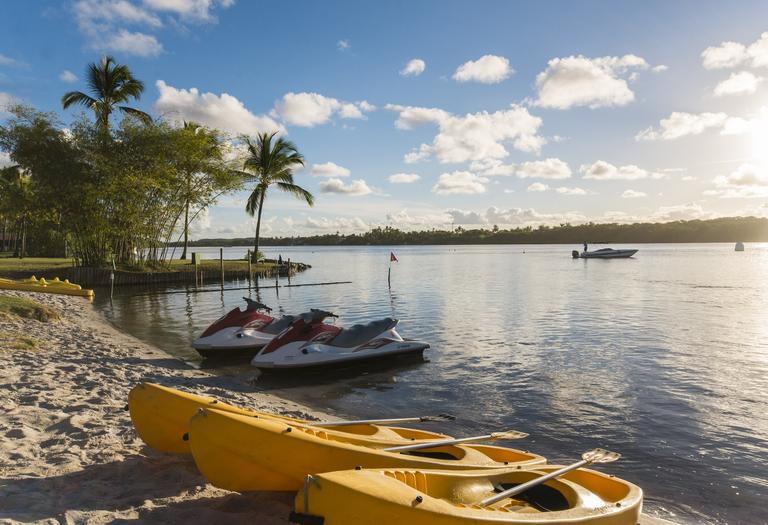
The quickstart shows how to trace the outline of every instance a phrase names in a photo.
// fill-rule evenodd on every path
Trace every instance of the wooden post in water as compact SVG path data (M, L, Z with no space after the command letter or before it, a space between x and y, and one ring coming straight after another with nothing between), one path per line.
M287 269L288 283L290 286L291 282L291 260L292 259L288 258L287 263Z
M221 283L222 288L224 285L224 267L223 252L223 248L220 248L220 265Z
M249 248L247 252L248 275L248 284L249 288L251 287L252 277L252 268L251 251Z

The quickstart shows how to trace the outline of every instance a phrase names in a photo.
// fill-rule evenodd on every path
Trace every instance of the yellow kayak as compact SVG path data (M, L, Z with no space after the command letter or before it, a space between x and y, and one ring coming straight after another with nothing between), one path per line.
M317 474L310 477L297 495L291 521L300 524L323 523L327 525L380 525L384 523L399 523L413 525L545 524L550 525L636 525L640 518L643 495L640 488L626 481L588 469L575 470L533 488L522 494L501 500L487 507L479 506L478 502L503 490L549 473L561 467L543 465L517 469L501 469L493 471L447 471L404 469L376 470L352 470Z
M546 463L546 459L538 455L508 448L485 445L445 445L427 449L400 453L385 451L382 446L356 436L350 437L334 430L296 425L273 419L256 418L210 409L201 409L189 422L189 440L192 453L199 470L214 486L235 491L254 491L263 490L280 491L299 490L306 475L360 467L371 468L475 469L481 468L496 469L513 465L520 466Z
M44 278L38 280L33 276L29 278L21 280L13 280L0 278L0 289L4 289L36 292L89 297L94 297L94 291L90 289L84 289L79 285L71 283L66 278L63 282L56 278L49 281Z
M128 404L131 418L138 435L150 447L163 452L190 454L189 442L184 438L189 429L189 421L200 408L214 408L220 411L241 415L250 418L261 418L270 419L292 425L311 424L309 421L233 406L210 397L193 394L172 388L145 382L134 387L129 393ZM386 446L392 446L451 438L444 434L408 428L367 424L348 425L335 427L331 424L323 424L323 430L334 429L340 436Z

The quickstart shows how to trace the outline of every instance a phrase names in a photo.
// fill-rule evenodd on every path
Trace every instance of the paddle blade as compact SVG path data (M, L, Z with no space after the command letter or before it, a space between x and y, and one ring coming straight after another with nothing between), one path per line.
M621 456L621 454L603 449L597 448L598 449L593 449L582 454L582 459L590 463L609 463L618 460Z
M431 422L452 421L456 419L455 416L448 414L437 414L439 415L423 416L420 419L421 422Z
M494 440L513 440L522 439L528 437L528 433L512 430L504 432L495 432L490 434L490 438Z

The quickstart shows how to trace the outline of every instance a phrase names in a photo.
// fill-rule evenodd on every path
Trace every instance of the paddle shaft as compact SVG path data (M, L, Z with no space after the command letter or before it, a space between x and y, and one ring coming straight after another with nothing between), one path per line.
M590 463L588 460L583 459L578 462L558 470L516 486L512 488L485 499L479 502L479 506L487 506L506 498L514 496L524 492L535 486L539 485L549 480L560 476L566 473L579 468Z
M359 420L349 421L341 421L335 422L331 421L325 422L314 422L306 424L306 426L319 426L324 427L328 426L337 427L358 425L365 424L378 424L385 425L418 422L427 422L432 421L431 416L425 417L410 417L402 418L380 419Z
M433 441L423 443L393 447L383 449L384 451L393 452L401 452L424 449L432 448L447 445L451 445L491 440L499 438L493 434L484 435L471 437Z

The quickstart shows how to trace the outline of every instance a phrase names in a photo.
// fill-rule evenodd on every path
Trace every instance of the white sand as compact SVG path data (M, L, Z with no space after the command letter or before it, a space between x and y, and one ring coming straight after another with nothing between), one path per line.
M195 369L134 338L120 332L101 319L85 298L7 291L0 294L26 297L57 309L63 319L47 323L14 317L0 318L0 523L32 522L53 523L113 523L128 520L162 523L241 523L260 524L287 523L294 495L282 493L236 494L208 485L197 471L191 457L155 453L137 437L125 408L129 390L142 379L213 396L241 405L279 413L304 416L319 415L304 407L269 395L252 393L253 388L241 379L214 376ZM10 348L21 335L39 341L37 349L23 350Z
M121 522L212 524L244 523L269 525L289 523L287 517L292 507L293 493L232 493L206 484L190 457L158 453L145 446L134 431L125 407L129 390L140 381L146 380L220 398L232 403L278 413L303 417L328 417L289 401L253 391L252 387L241 379L215 376L197 370L151 346L117 330L102 319L84 298L0 290L0 294L26 297L52 307L62 315L62 320L47 323L14 317L0 318L0 523L100 524ZM19 337L33 338L39 343L34 350L11 349ZM674 525L644 516L643 525Z

